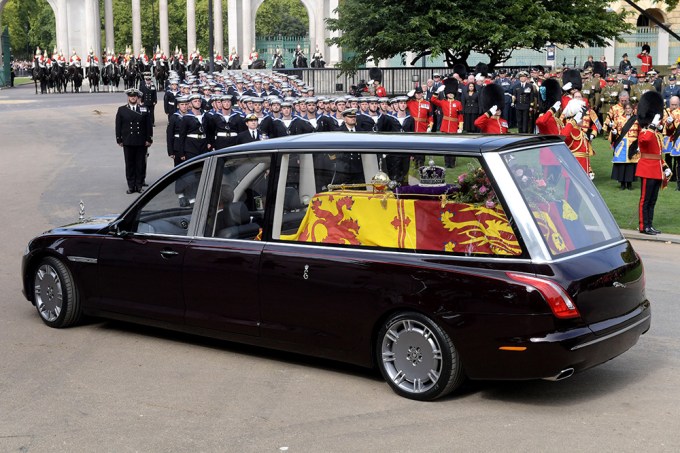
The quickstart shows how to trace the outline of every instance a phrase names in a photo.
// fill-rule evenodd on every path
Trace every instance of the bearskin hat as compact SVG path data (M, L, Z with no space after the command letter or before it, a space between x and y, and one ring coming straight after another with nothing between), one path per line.
M502 111L504 107L504 101L505 97L503 89L500 85L496 84L490 84L485 86L481 89L480 96L480 103L483 111L488 111L492 106L496 105L498 109Z
M637 107L638 124L643 128L649 126L653 120L654 116L657 115L663 116L664 106L664 101L662 95L655 90L651 90L644 93L641 97Z
M562 95L562 89L557 79L550 78L543 81L542 85L545 89L545 100L544 104L546 108L546 110L554 105L556 102L561 101Z
M475 67L475 75L480 74L486 77L487 77L489 73L489 69L487 64L479 62Z
M458 91L458 80L452 77L444 79L443 83L445 87L444 94L447 95L450 93L456 95L457 95Z
M600 61L596 61L594 62L593 63L593 73L595 74L599 74L602 78L606 77L606 73L607 69L604 64Z
M579 71L575 69L569 69L564 72L562 77L563 85L568 84L566 83L571 83L572 89L581 90L582 88L582 82L581 75Z
M642 47L642 51L647 51L649 54L651 51L651 49L649 45L648 44L644 44Z
M467 69L466 65L460 63L453 65L453 73L457 73L460 77L461 79L465 79L467 76Z
M382 83L383 73L381 69L379 68L375 68L375 67L369 70L369 78L380 83Z

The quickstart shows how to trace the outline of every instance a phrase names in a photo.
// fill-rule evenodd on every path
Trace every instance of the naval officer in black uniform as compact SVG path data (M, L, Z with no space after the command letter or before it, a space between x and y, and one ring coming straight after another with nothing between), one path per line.
M147 108L139 103L142 93L134 87L126 91L128 103L119 107L116 115L115 124L116 141L124 150L126 176L128 187L127 193L141 192L145 175L145 162L148 147L152 144L153 129L150 116Z

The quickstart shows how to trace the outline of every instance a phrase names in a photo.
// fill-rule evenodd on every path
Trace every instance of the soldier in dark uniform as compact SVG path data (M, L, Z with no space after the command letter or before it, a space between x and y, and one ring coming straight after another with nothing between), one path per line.
M179 156L181 160L187 160L204 153L208 151L208 143L207 136L205 132L204 116L201 110L201 96L198 94L193 94L189 97L190 107L190 111L182 118L180 130L179 145Z
M504 92L505 98L505 102L504 111L502 116L507 119L509 123L512 123L511 120L514 116L511 108L512 100L513 93L515 85L512 80L508 76L507 69L501 68L499 71L499 76L493 83L501 86Z
M530 117L531 111L537 104L537 98L536 90L533 85L529 83L527 79L528 75L524 70L519 73L519 84L516 85L513 91L513 97L515 105L517 117L518 133L534 133L530 129Z
M157 103L157 91L156 87L152 82L151 78L151 74L147 72L144 76L145 82L141 85L140 90L142 94L142 103L147 109L149 113L152 126L155 126L155 118L154 114L155 106Z
M134 87L126 91L128 98L128 103L118 108L115 120L116 143L123 148L125 160L126 177L128 188L127 193L141 192L144 182L145 162L148 148L152 143L153 130L151 120L147 108L138 104L142 93Z
M206 124L206 131L208 138L208 142L210 150L220 149L235 145L237 140L238 133L245 131L247 128L241 115L233 111L231 107L233 99L231 95L216 96L220 99L218 105L222 106L213 112Z
M177 111L170 115L166 133L167 150L169 157L173 159L175 166L179 165L184 159L180 157L179 141L181 124L182 118L186 115L188 108L188 96L177 96L175 99L177 107Z
M179 90L178 85L179 81L176 79L170 79L169 84L170 88L165 92L164 101L164 109L169 121L173 114L174 114L178 107L176 104L176 99L179 95Z

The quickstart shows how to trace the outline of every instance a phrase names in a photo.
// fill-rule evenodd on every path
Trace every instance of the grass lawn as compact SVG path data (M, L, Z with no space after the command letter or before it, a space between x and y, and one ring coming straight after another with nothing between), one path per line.
M26 84L33 83L32 79L29 77L16 77L14 80L14 85L17 86L18 86Z
M596 176L594 182L615 218L620 228L638 230L638 209L640 194L640 181L633 182L633 190L620 190L620 186L617 181L610 179L612 165L611 161L612 151L608 142L603 138L598 137L594 141L593 145L596 155L591 158L591 165ZM665 233L680 234L680 192L676 191L676 182L671 182L667 188L660 191L659 197L655 208L654 221L654 226Z

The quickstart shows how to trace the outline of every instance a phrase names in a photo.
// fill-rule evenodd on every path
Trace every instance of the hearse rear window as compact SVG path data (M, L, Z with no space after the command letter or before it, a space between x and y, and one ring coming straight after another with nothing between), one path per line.
M395 250L422 251L471 255L518 256L523 253L518 239L480 161L475 158L438 155L414 156L402 153L386 154L340 152L335 153L293 154L283 156L277 194L283 194L281 205L274 213L274 231L281 231L273 238L292 242L331 245L378 247Z
M504 153L503 158L521 194L529 208L541 234L552 255L557 256L593 247L614 239L620 238L620 231L603 200L587 174L573 157L565 146L553 145Z

